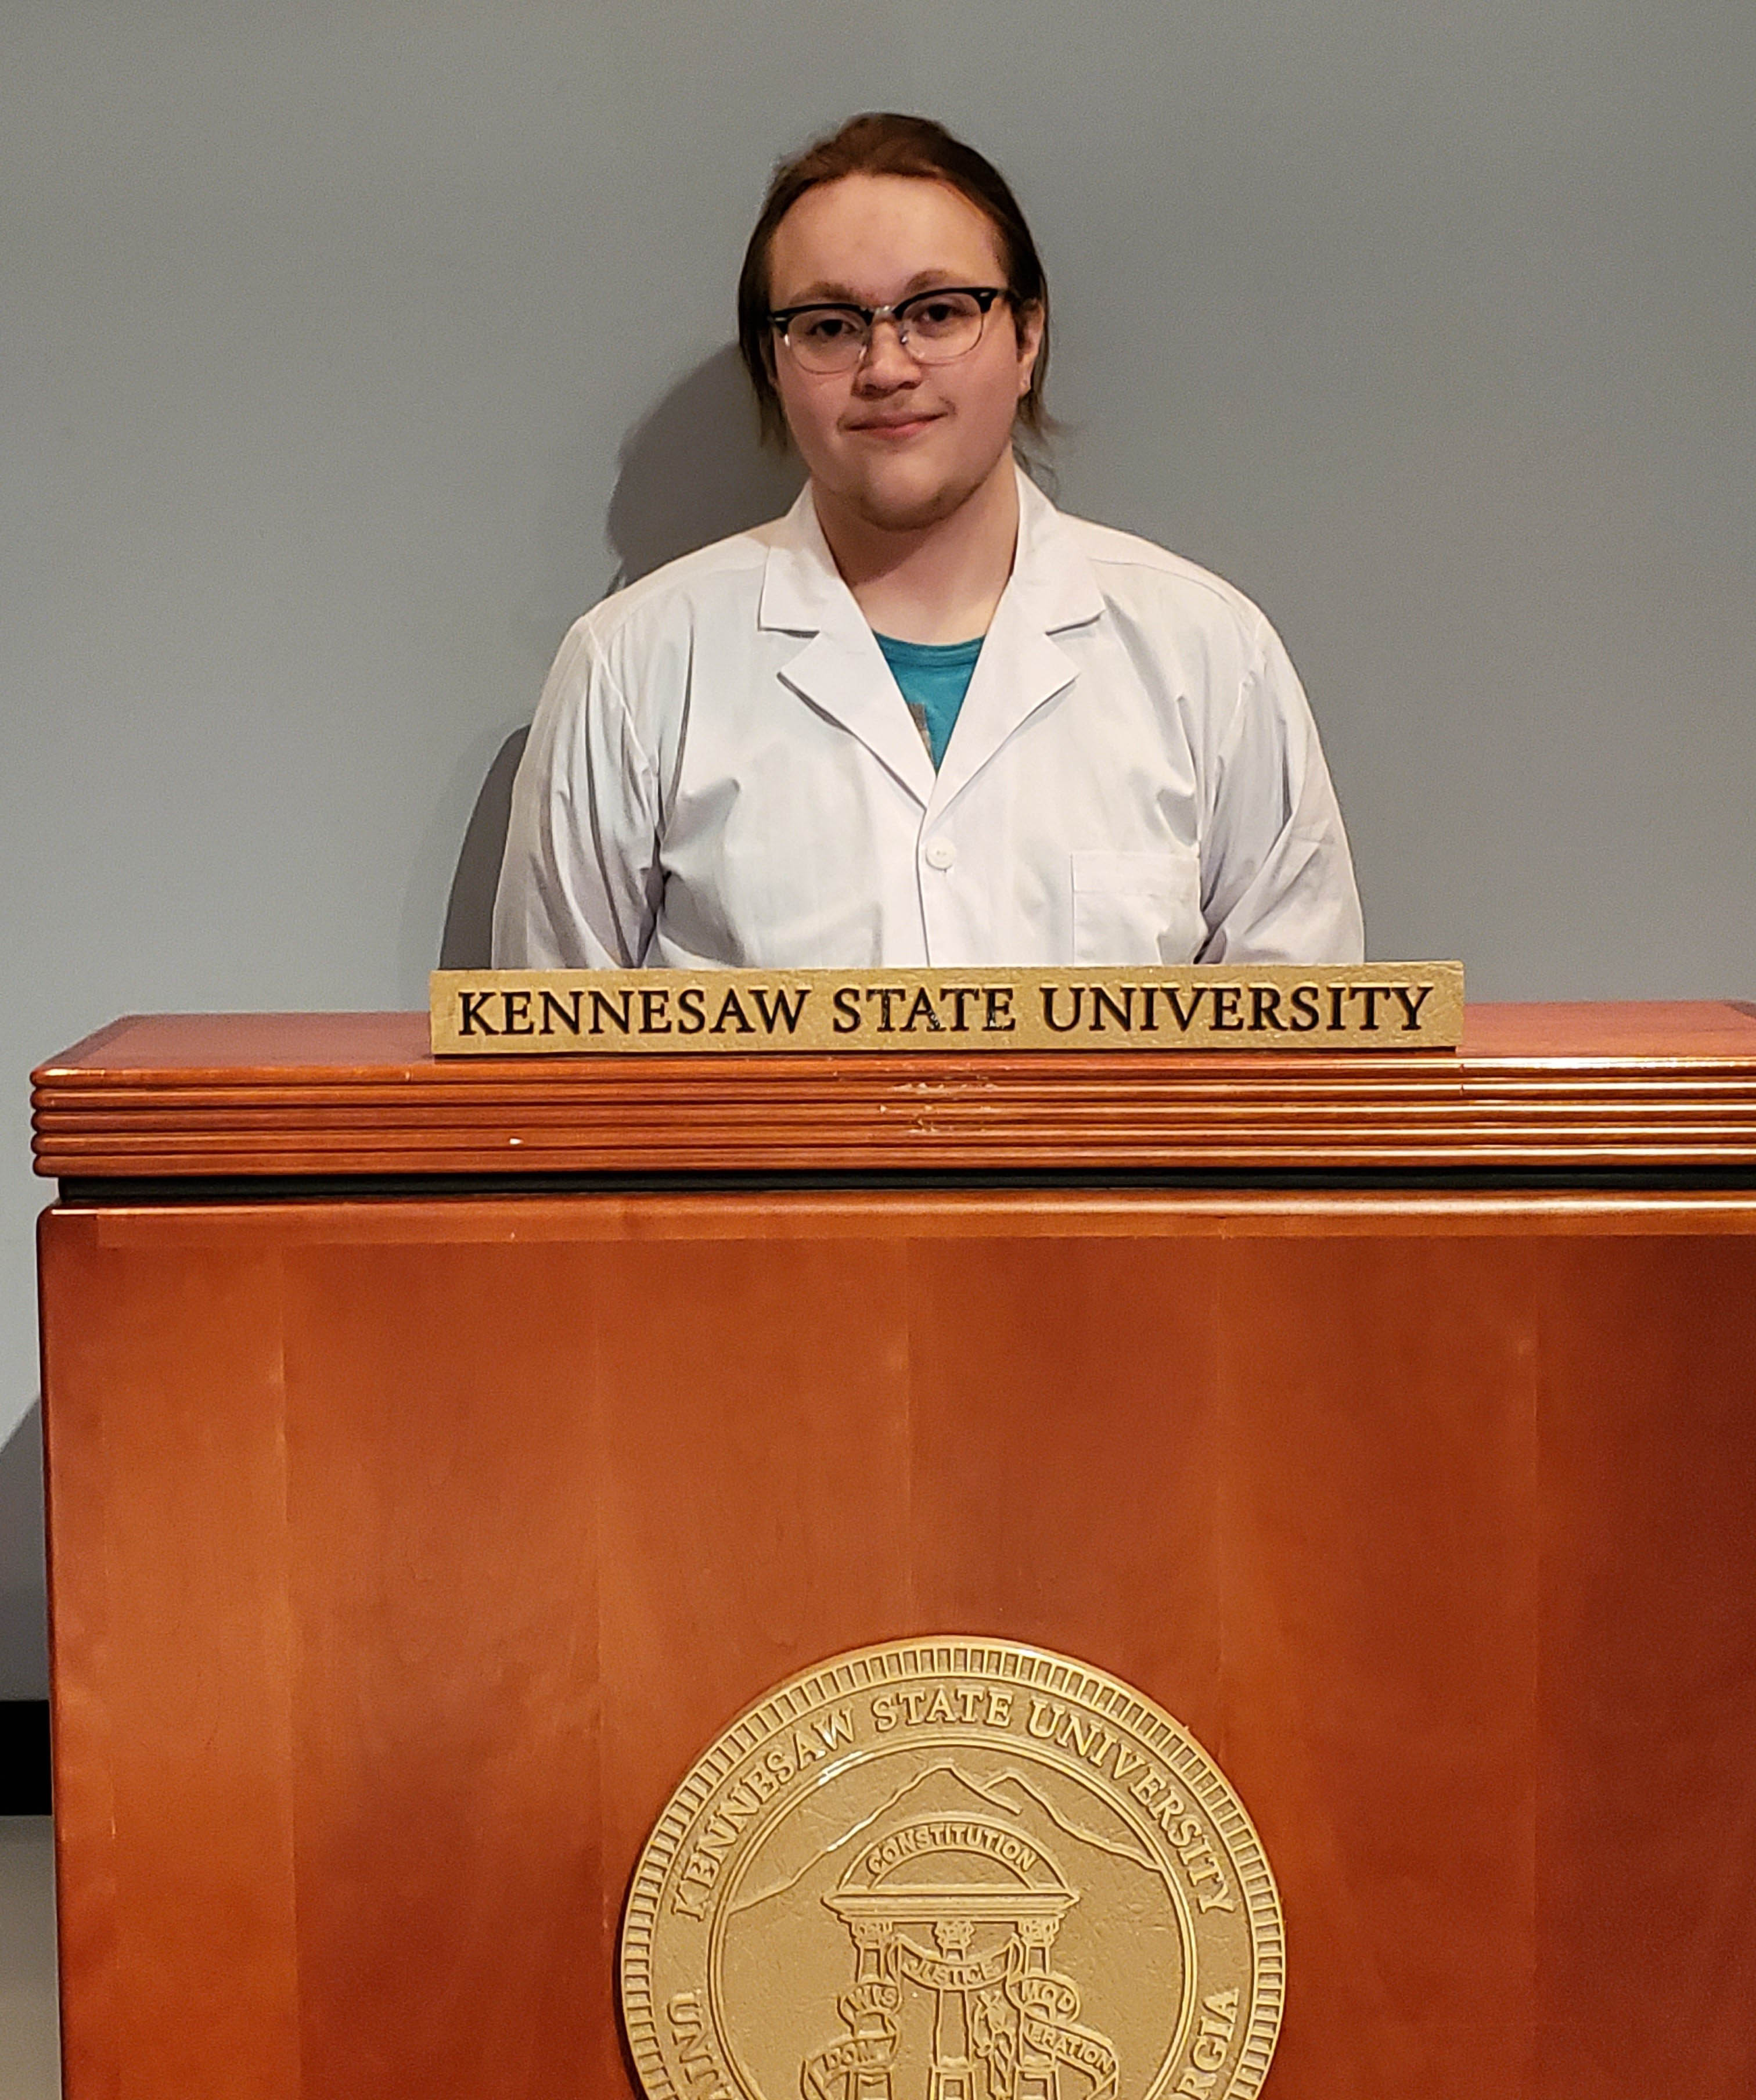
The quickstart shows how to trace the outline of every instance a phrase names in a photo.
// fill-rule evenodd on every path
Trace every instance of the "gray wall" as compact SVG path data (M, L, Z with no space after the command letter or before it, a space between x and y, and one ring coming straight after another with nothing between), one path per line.
M777 505L785 477L757 461L724 352L736 262L770 159L858 106L938 112L1001 161L1037 223L1059 304L1052 399L1070 426L1057 468L1065 505L1145 532L1223 571L1265 604L1307 676L1351 824L1375 954L1462 955L1478 997L1713 995L1756 990L1748 801L1756 771L1756 414L1752 404L1756 15L1748 0L632 0L105 6L0 0L0 871L10 930L2 1030L12 1105L0 1178L0 1439L29 1410L36 1388L24 1071L121 1010L418 1004L452 903L452 955L476 938L487 817L464 849L483 779L528 712L560 633L613 577ZM40 1688L30 1424L0 1463L0 1696Z

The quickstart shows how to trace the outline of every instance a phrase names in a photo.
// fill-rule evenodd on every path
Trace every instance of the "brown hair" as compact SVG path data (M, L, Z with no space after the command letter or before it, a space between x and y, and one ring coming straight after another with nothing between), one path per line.
M858 115L776 167L745 254L737 294L739 347L755 393L764 436L784 443L787 426L774 382L769 271L773 236L789 210L809 189L855 174L900 175L945 183L976 207L995 229L1014 318L1028 307L1040 310L1043 331L1030 388L1019 401L1018 420L1033 435L1043 436L1051 426L1042 399L1048 357L1048 294L1043 269L1028 225L1008 184L991 162L932 119L880 111Z

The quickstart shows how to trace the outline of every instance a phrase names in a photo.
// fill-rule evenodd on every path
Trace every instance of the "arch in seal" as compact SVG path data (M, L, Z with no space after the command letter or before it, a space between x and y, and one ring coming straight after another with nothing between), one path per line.
M995 1820L971 1814L915 1818L866 1845L823 1902L848 1928L855 1955L853 1984L836 2001L849 2035L806 2059L801 2070L804 2100L893 2100L902 1986L910 1983L933 1996L932 2058L924 2100L1114 2100L1117 2062L1107 2038L1076 2024L1079 1994L1070 1979L1051 1970L1048 1957L1063 1917L1080 1899L1052 1856L1030 1837ZM962 1870L958 1879L929 1878L932 1862L956 1855ZM1063 2095L1062 2069L1083 2073L1087 2085Z

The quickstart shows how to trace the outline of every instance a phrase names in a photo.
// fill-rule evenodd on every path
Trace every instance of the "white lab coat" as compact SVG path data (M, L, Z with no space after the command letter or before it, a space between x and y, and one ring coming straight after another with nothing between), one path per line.
M1362 924L1343 827L1304 694L1279 639L1253 604L1217 578L1141 539L1063 516L1023 476L1016 559L938 771L823 536L808 489L786 518L677 561L598 605L567 635L545 687L518 777L495 914L494 960L498 967L875 967L1286 962L1345 964L1362 957Z

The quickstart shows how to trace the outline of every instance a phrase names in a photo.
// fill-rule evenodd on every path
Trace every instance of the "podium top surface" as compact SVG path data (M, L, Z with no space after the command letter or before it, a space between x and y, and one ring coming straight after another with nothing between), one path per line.
M438 1187L708 1177L998 1176L1026 1179L1455 1176L1522 1179L1578 1174L1712 1177L1756 1172L1756 1003L1473 1005L1458 1052L1385 1053L1145 1052L933 1055L433 1058L424 1013L188 1015L124 1017L89 1037L33 1074L36 1171L76 1185L384 1180Z

